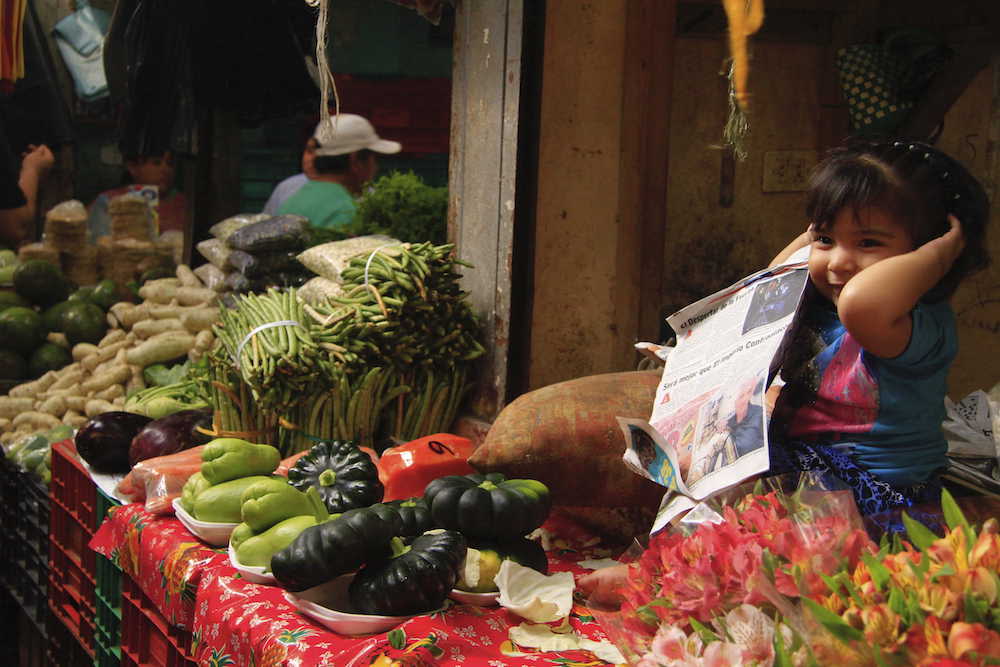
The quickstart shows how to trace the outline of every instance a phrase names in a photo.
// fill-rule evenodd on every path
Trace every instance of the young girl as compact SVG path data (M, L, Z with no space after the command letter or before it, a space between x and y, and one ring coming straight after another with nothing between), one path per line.
M955 317L947 301L963 278L989 263L984 240L990 205L981 186L960 164L929 145L913 142L850 145L831 152L813 174L806 205L810 227L775 258L777 264L804 245L811 245L806 308L793 350L795 358L786 360L781 375L785 381L771 420L771 474L792 470L810 470L835 476L850 485L861 512L866 515L941 499L937 473L946 465L947 444L941 432L947 374L957 351Z
M800 248L811 245L806 308L796 339L782 367L783 386L770 421L771 474L809 469L849 484L862 514L869 515L940 499L939 470L946 465L947 444L941 432L947 372L958 350L954 315L947 301L963 278L989 264L984 240L990 205L980 184L958 163L930 145L913 142L852 144L832 151L813 173L807 198L808 228L771 262L778 265ZM595 603L617 604L626 566L614 566L585 575L576 586Z

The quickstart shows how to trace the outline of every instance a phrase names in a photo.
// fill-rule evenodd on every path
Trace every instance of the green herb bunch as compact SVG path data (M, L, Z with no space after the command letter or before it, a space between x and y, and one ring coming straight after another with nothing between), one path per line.
M377 179L370 190L359 200L357 214L354 224L355 235L374 234L385 234L401 241L414 243L429 242L437 245L445 242L448 199L447 188L427 186L413 171L404 173L396 171Z

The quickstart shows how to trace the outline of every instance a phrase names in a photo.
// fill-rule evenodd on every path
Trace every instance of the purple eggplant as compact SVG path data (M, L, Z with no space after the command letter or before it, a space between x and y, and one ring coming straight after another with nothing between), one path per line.
M207 443L213 437L201 431L212 431L212 414L211 410L191 409L177 412L149 422L132 439L128 455L129 463L134 466L138 462L151 458L173 454L183 450Z
M151 420L147 416L121 411L113 411L97 415L84 425L77 433L74 440L78 454L97 472L110 473L126 472L130 470L129 452L132 440Z

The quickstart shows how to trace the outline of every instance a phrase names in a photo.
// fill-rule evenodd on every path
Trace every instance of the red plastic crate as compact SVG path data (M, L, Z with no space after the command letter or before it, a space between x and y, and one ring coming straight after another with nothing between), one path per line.
M71 513L82 525L87 527L91 534L96 531L97 488L83 463L79 458L74 444L71 438L52 445L50 495L52 500L59 503Z
M48 597L49 609L54 616L76 640L85 652L93 659L95 650L95 620L96 616L95 597L95 584L92 576L87 572L54 541L50 553Z
M190 667L196 664L191 655L191 633L168 623L132 578L128 576L122 576L121 658L123 667L152 665L158 667Z
M70 631L54 614L48 614L46 657L45 665L57 665L61 667L93 667L94 656L86 652Z

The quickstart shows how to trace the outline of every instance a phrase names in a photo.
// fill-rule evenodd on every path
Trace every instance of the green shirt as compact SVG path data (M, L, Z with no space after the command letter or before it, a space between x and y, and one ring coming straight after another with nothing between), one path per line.
M282 203L277 212L279 214L295 214L308 218L312 226L320 228L334 228L346 225L353 221L356 210L356 204L349 191L339 183L311 180L306 183L294 194Z

